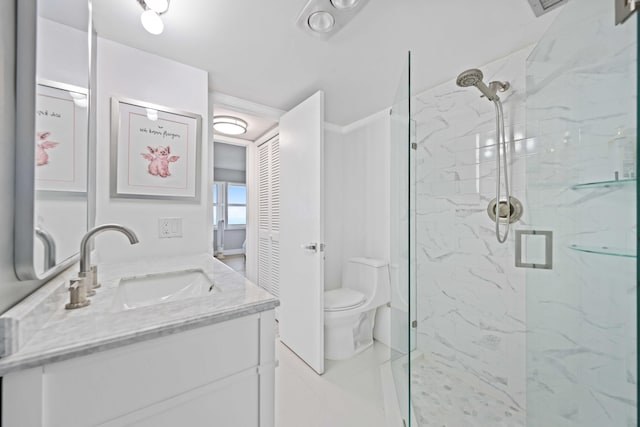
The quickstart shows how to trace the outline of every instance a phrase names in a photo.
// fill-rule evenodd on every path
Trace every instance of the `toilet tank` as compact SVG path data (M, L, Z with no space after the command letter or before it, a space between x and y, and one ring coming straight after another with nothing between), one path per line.
M370 302L372 298L384 305L390 298L390 288L388 264L385 260L370 258L352 258L347 260L342 272L342 287L356 290L364 294Z

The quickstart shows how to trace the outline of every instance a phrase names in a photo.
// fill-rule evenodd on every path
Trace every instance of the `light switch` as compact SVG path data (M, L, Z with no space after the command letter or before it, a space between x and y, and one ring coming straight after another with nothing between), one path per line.
M158 234L159 238L173 238L182 237L182 218L158 218Z

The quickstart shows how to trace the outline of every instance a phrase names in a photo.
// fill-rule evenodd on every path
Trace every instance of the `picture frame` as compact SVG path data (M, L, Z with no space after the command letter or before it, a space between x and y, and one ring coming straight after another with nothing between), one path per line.
M36 114L35 123L36 127L35 144L35 191L40 192L49 192L79 194L87 194L88 138L88 89L62 83L39 79L36 86Z
M173 200L199 203L201 182L202 119L200 115L142 101L119 97L111 97L111 144L110 193L112 198L123 198Z

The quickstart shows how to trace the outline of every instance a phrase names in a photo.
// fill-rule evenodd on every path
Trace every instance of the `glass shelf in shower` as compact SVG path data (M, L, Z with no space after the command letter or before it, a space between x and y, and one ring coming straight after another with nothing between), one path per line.
M613 180L603 181L599 181L584 183L576 184L571 187L573 190L592 188L606 188L627 185L636 183L636 178L631 179Z
M604 246L588 246L573 244L569 246L569 248L576 251L591 253L601 255L636 258L636 249L619 248Z

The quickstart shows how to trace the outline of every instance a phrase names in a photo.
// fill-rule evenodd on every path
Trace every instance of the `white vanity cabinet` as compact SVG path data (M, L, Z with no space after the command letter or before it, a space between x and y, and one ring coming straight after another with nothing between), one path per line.
M115 426L191 427L210 426L233 427L274 427L275 336L274 309L265 311L136 343L135 335L131 337L131 344L33 368L8 373L2 378L2 427L60 427Z

